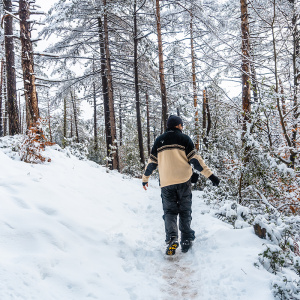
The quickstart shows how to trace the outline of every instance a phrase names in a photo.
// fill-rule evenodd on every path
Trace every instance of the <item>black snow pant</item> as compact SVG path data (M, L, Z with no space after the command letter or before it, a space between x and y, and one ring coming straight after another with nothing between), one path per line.
M195 238L195 232L190 228L192 217L192 197L191 182L190 180L184 183L167 186L161 188L161 194L164 213L163 219L165 223L166 241L168 243L172 237L178 238L177 218L179 214L179 229L181 232L181 240L187 240L185 239L194 240Z

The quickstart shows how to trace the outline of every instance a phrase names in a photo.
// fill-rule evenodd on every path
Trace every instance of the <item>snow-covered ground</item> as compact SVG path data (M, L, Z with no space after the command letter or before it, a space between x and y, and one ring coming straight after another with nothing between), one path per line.
M273 299L270 288L270 283L273 276L262 268L258 269L254 266L258 253L262 251L262 240L255 236L252 227L236 230L229 225L215 218L213 209L204 204L200 192L193 192L193 228L196 232L197 238L191 251L185 254L181 253L179 249L174 257L165 257L164 230L160 194L160 190L156 181L151 181L147 192L142 189L141 180L124 178L121 174L107 173L105 169L91 162L82 161L64 152L55 150L55 146L46 150L46 155L52 159L51 163L40 165L31 165L12 159L5 153L5 149L0 149L0 201L0 300L20 299L24 300L119 299L156 299L251 300L255 299L266 300Z

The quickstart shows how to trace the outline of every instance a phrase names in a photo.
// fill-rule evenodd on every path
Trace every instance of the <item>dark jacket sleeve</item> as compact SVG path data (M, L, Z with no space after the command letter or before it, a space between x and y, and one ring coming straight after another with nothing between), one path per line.
M156 140L152 148L150 156L148 160L148 162L145 168L145 171L143 175L142 180L143 183L147 183L149 181L149 177L152 175L153 171L157 168L158 164L157 155L157 140Z

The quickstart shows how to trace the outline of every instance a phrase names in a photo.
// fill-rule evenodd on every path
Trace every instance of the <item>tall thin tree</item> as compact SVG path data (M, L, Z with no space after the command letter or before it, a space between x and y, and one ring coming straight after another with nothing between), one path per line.
M298 122L298 115L299 117L298 108L298 88L299 82L298 84L299 72L299 60L300 48L299 43L300 35L298 29L299 15L297 9L297 5L296 0L289 0L292 4L293 15L292 20L292 25L293 47L293 52L292 56L293 64L293 107L294 105L293 114L293 123L292 140L292 144L295 150L297 147L297 142ZM295 167L295 162L297 151L292 151L290 158L292 167Z
M112 79L111 60L110 56L109 43L108 20L108 9L106 0L103 0L104 12L104 20L103 24L104 32L104 43L106 59L106 73L108 89L109 106L110 120L110 124L112 143L111 148L112 146L111 158L112 156L112 169L120 170L119 169L118 146L117 147L116 138L117 140L116 129L115 114L114 105L113 84Z
M165 80L164 71L163 46L162 43L161 20L160 15L160 1L156 0L156 23L157 27L158 45L159 66L159 70L160 86L161 90L162 108L162 122L164 130L166 130L167 120L167 110L168 112L167 105L167 96Z
M24 90L26 105L26 110L27 114L26 118L27 124L27 128L35 124L40 117L38 103L38 99L36 89L35 78L34 65L33 50L31 38L31 34L30 9L30 1L26 0L20 0L19 3L20 30L20 35L22 50L22 66L23 72Z
M94 80L93 83L93 100L94 118L94 149L96 154L98 150L98 144L97 127L97 101L96 88L96 84ZM95 74L95 59L93 56L93 73Z
M98 23L98 27L99 41L101 61L101 74L102 88L103 100L104 110L105 130L106 142L107 154L107 158L109 155L110 149L110 145L112 145L112 140L110 122L109 102L108 91L108 83L106 73L106 63L105 48L103 30L103 25L101 17L97 17Z
M250 99L251 101L251 96L250 73L250 41L249 30L248 9L248 5L247 0L240 0L241 6L241 22L242 44L242 97L243 119L243 132L242 137L243 139L247 130L247 124L250 120L251 104Z
M5 15L4 20L5 47L6 60L7 92L7 106L8 112L7 110L9 121L9 134L12 135L18 134L20 131L17 102L16 83L16 78L15 55L13 36L13 32L12 1L10 0L3 0L4 8L7 14Z
M142 130L141 118L140 105L139 84L138 63L138 44L139 38L138 40L137 19L137 2L138 1L134 0L133 18L134 22L133 32L134 52L134 71L135 93L136 111L137 123L138 137L139 145L140 161L143 166L145 162L144 153L143 141Z
M76 101L75 92L74 94L71 90L70 94L71 96L71 101L73 109L74 120L75 130L76 138L76 142L79 143L79 139L78 122L78 114Z
M149 96L147 88L146 90L146 106L147 122L147 143L148 157L150 157L151 146L150 145L150 120L149 103Z
M199 123L197 94L197 87L196 68L195 55L194 44L194 40L193 19L193 14L191 10L190 12L190 43L191 51L192 71L192 78L193 90L194 110L195 134L196 138L195 147L198 151L199 150L200 140L199 127Z
M64 107L63 114L64 112L63 119L63 140L62 145L63 143L63 148L67 147L66 146L67 132L67 101L65 96L64 98Z

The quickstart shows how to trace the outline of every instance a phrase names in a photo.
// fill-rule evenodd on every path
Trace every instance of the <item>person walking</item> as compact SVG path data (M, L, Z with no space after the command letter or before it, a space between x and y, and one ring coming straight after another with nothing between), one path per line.
M166 241L167 246L166 251L166 255L174 255L179 245L178 238L178 233L177 218L179 214L179 229L181 233L181 239L180 243L182 252L187 252L190 248L195 237L195 232L191 229L192 211L192 194L191 183L196 183L200 173L212 181L214 186L218 186L220 181L218 177L214 175L197 152L190 137L182 133L183 127L183 123L181 118L172 114L167 121L167 128L166 132L159 136L155 141L142 178L143 189L147 190L149 178L155 169L158 167L163 209L164 213L163 217L165 225Z

